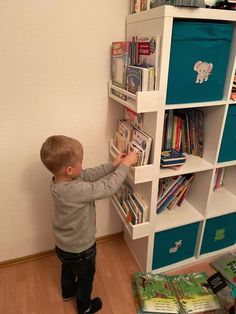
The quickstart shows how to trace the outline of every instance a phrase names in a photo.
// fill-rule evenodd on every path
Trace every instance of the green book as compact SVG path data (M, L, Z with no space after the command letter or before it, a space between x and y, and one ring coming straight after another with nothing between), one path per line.
M179 313L183 314L188 313L198 313L206 311L210 311L220 309L220 305L216 295L214 295L208 284L207 279L208 277L206 273L202 272L198 272L187 274L175 275L171 276L159 274L136 272L134 276L141 309L140 313L144 312L157 313Z

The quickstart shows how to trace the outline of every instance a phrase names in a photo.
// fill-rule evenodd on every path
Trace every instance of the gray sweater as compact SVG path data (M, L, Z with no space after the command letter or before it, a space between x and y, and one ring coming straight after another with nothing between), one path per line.
M93 245L95 241L96 225L95 201L101 199L109 197L115 193L120 188L128 173L129 167L123 164L120 165L115 169L111 163L92 168L82 170L81 175L74 180L66 182L60 182L55 184L53 178L51 184L51 190L55 207L55 215L53 223L53 229L55 237L55 244L61 249L68 252L79 253L87 249Z

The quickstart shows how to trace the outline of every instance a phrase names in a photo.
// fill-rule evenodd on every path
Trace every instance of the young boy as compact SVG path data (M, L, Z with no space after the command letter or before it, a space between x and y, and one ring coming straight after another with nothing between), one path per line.
M102 308L102 301L98 297L91 300L92 287L95 271L96 248L95 237L96 230L95 213L95 201L101 199L109 197L119 189L127 176L130 166L136 164L137 160L137 154L133 152L127 155L121 154L116 157L112 163L104 164L97 167L82 170L83 152L83 148L80 142L75 139L61 135L56 135L48 138L43 144L40 151L41 160L45 166L53 175L51 183L51 191L55 208L55 215L53 223L53 229L55 237L56 253L62 263L61 276L61 281L62 295L65 301L76 295L77 308L79 314L85 314L95 313Z

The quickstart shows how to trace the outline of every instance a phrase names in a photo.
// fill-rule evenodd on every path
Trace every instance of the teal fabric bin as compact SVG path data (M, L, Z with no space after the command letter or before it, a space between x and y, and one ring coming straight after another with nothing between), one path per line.
M201 254L209 253L215 251L222 249L235 244L236 242L236 227L235 229L236 221L236 213L233 213L225 215L209 219L206 222L203 239L201 249Z
M227 161L236 160L236 105L229 105L229 107L226 120L222 139L220 151L218 159L218 162L223 162Z
M170 229L155 233L154 244L153 257L152 268L153 270L172 264L176 263L194 256L197 235L198 231L199 223L190 224Z
M166 104L172 104L201 102L217 100L221 100L223 97L224 86L233 32L233 27L232 23L197 20L180 20L176 19L173 24L169 69Z

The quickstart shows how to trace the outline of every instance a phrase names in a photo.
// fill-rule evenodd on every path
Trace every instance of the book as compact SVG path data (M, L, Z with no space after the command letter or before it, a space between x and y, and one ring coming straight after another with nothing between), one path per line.
M148 273L136 272L134 275L139 301L141 305L141 309L143 312L164 313L199 313L205 311L220 309L220 305L218 299L211 290L207 281L208 275L203 272L197 272L188 274L174 275L169 275Z
M127 69L127 90L131 93L136 94L136 92L138 92L142 90L142 68L138 68L134 66L129 66ZM133 98L128 97L127 96L127 100L132 103L136 102L132 99Z
M220 272L216 272L216 273L210 276L207 280L214 294L216 294L222 307L223 308L227 310L227 313L234 314L235 314L234 307L235 302L234 297L236 292L236 288L233 288L232 285L228 284L224 277L222 276Z
M129 144L131 140L132 136L133 128L127 121L123 120L119 120L118 131L118 132L124 140L124 151L120 151L127 153Z
M148 163L151 147L152 142L152 138L146 133L143 131L136 129L134 129L132 135L132 139L131 143L135 145L137 148L138 146L140 150L143 151L143 161L141 165L147 165Z
M111 63L112 73L112 84L121 88L126 89L126 74L127 68L130 64L130 42L126 41L121 41L119 42L112 42L112 53L111 51L112 57ZM115 90L113 90L113 94L120 98L126 100L126 96L123 94Z
M141 113L137 113L134 111L126 107L125 106L124 118L134 127L138 129L142 129L143 127L143 114Z
M224 278L236 287L236 255L231 252L230 252L221 256L217 259L211 262L211 266L215 269L221 273Z
M148 206L144 200L139 194L137 191L133 191L126 183L124 183L119 190L115 193L113 197L119 202L126 217L127 221L132 223L133 225L138 224L144 222L148 220Z
M131 9L130 7L131 14L138 13L142 11L144 11L148 9L149 9L149 1L151 0L131 0Z
M159 65L160 45L160 37L157 35L149 35L151 36L147 36L139 37L141 36L136 36L135 40L136 40L138 46L137 51L138 49L137 55L138 53L138 65L144 66L147 67L154 67L155 69L155 75L154 73L155 79L155 89L159 88L158 87L158 73Z

